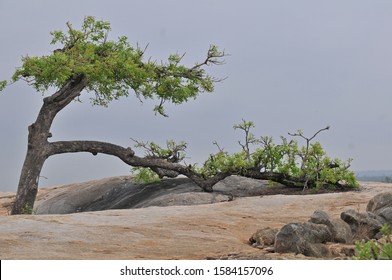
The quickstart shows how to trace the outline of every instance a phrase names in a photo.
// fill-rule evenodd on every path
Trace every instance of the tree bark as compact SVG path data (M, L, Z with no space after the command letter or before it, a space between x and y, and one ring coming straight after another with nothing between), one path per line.
M218 182L231 175L239 175L250 178L272 180L288 186L293 186L297 187L304 184L305 179L293 177L281 173L269 172L260 172L260 170L249 169L242 172L237 170L230 170L226 172L222 172L210 177L206 177L194 171L191 167L167 160L167 159L152 156L140 157L136 156L132 148L127 148L110 143L95 141L65 141L49 142L48 140L51 136L50 129L55 116L73 100L78 97L83 89L87 86L88 81L83 75L71 78L54 94L43 99L43 104L36 120L29 128L27 154L22 169L15 201L12 207L11 214L21 214L31 212L33 208L37 193L40 174L45 161L48 157L59 154L68 153L88 152L94 155L101 153L117 157L130 166L139 167L146 167L156 171L160 177L165 176L175 177L180 174L184 175L193 181L204 191L209 192L213 192L213 186Z
M171 174L171 177L181 174L187 177L196 183L203 191L212 192L212 188L216 183L233 174L230 172L219 173L211 177L205 178L200 174L195 172L188 166L173 162L168 161L164 159L156 157L140 157L136 156L132 148L128 147L126 148L115 144L97 141L59 141L57 142L49 143L50 149L49 156L58 154L69 153L88 152L94 155L100 153L114 156L120 159L127 164L134 167L147 167L154 170L158 170L161 175Z
M50 155L50 145L47 139L51 136L50 130L53 120L58 112L60 111L79 95L87 84L87 79L81 75L68 80L56 93L48 97L44 98L42 106L35 122L28 127L28 141L27 152L20 176L16 198L11 210L11 214L21 214L29 212L32 210L38 189L38 184L41 171L45 161Z
M284 185L290 187L304 187L304 184L306 180L306 178L294 177L283 173L275 172L262 172L258 170L250 169L249 169L244 172L240 175L242 176L255 179L264 180L268 180L283 184ZM309 182L310 185L313 182Z

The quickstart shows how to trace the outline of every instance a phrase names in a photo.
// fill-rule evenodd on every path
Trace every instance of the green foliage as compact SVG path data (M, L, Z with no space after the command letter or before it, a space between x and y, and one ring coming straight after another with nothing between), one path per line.
M166 141L166 147L162 147L154 142L148 142L146 143L134 140L132 140L136 143L135 146L137 148L144 148L147 158L154 158L166 160L170 162L176 163L182 161L186 155L186 151L187 143L183 141L177 143L173 140ZM152 170L150 168L138 167L132 168L132 172L135 176L134 178L135 182L142 184L155 182L160 181L160 177Z
M33 207L29 205L25 205L22 210L21 213L21 214L28 215L32 215L33 213Z
M166 147L164 148L154 142L148 142L146 143L135 140L132 140L136 143L135 146L137 148L142 148L146 151L146 156L152 158L158 158L167 160L171 162L180 162L185 158L186 154L187 143L183 141L177 143L173 140L166 140Z
M243 151L232 154L227 153L221 149L217 154L211 154L198 171L205 176L212 176L220 172L229 172L246 175L247 170L251 169L261 172L273 172L301 179L305 183L305 187L314 187L331 186L340 184L354 187L358 185L354 173L348 170L351 160L344 162L338 159L330 159L327 155L319 142L311 143L309 139L306 146L299 146L298 142L294 140L289 141L282 136L279 144L274 143L273 138L268 136L257 138L251 133L250 129L254 127L254 123L243 120L239 125L233 125L234 129L239 129L243 131L245 135L244 143L238 141ZM303 135L302 131L299 130L296 135ZM257 146L253 150L251 146Z
M7 81L5 80L1 81L0 82L0 93L7 85Z
M250 132L250 129L255 127L254 123L250 121L249 122L242 119L242 123L234 125L233 128L243 130L245 134L245 141L244 145L240 140L239 143L246 155L246 158L249 164L251 161L251 156L250 145L253 145L258 143L258 139L255 138L254 134Z
M298 142L294 139L289 141L285 138L281 136L281 143L277 144L274 142L272 137L266 136L256 138L250 129L254 127L254 123L243 120L242 123L233 126L234 129L239 129L243 131L245 135L244 142L238 141L243 150L233 153L229 153L220 148L216 142L213 143L218 147L219 151L214 154L210 154L208 158L201 167L193 166L189 166L193 172L197 173L205 178L211 177L220 173L226 173L247 176L252 172L280 174L280 178L291 178L292 185L300 187L309 187L317 189L324 186L331 187L342 185L353 187L358 185L354 173L349 170L351 159L345 162L338 159L331 160L327 155L319 142L309 143L314 137L307 139L306 146L299 146ZM176 163L183 161L186 155L186 150L187 144L184 142L177 143L172 140L167 141L164 148L153 142L149 142L145 143L134 140L136 143L135 147L144 149L147 157L161 159ZM138 178L141 178L140 182L149 182L157 179L152 170L136 168Z
M209 158L204 162L203 167L199 168L197 171L202 174L206 177L209 177L221 172L227 172L236 173L240 174L245 171L248 166L247 160L245 152L242 152L231 154L221 151L215 154L210 154Z
M254 127L254 123L243 120L242 123L233 126L234 129L239 129L243 131L245 135L244 142L238 141L243 150L233 153L229 153L220 148L216 142L213 143L218 147L219 151L214 154L210 154L208 158L201 167L187 165L191 170L205 178L211 177L220 173L233 174L244 176L253 175L249 172L259 172L259 174L279 174L279 178L285 179L277 182L286 183L290 180L292 186L305 187L310 187L315 189L326 186L331 187L342 185L353 187L358 186L354 173L349 170L351 159L345 162L338 159L330 159L319 142L309 143L317 133L311 138L302 137L307 140L306 145L300 147L297 141L293 139L289 141L285 138L281 136L281 143L276 144L272 137L266 136L256 138L250 129ZM161 159L176 163L183 161L186 155L187 144L184 142L177 143L172 140L166 141L166 147L162 147L154 142L148 142L146 143L133 140L136 144L135 147L144 149L148 158ZM137 172L137 177L140 182L149 182L154 181L158 178L151 169L139 168L132 169ZM303 136L302 132L298 131L294 136L300 135ZM274 176L266 177L268 179Z
M31 57L27 56L22 59L23 64L21 68L17 69L12 78L14 82L21 79L25 80L40 92L45 92L51 87L59 88L67 81L73 78L83 76L88 79L87 91L95 93L95 97L91 98L92 104L106 106L113 100L126 96L132 91L140 98L155 98L160 100L160 104L155 107L154 111L165 116L163 104L167 101L177 104L181 104L191 98L196 98L199 92L213 92L216 80L205 73L203 66L211 64L220 64L219 59L225 55L219 51L216 46L210 46L206 60L190 68L180 65L182 57L176 54L170 55L167 62L159 64L152 60L144 61L143 58L145 50L138 47L132 47L125 36L120 37L115 41L108 40L108 34L111 28L108 22L97 20L89 15L84 21L80 30L74 29L71 24L67 23L68 31L51 31L52 39L51 44L60 44L62 48L55 50L49 55L38 57ZM3 81L0 86L4 87Z
M158 182L161 180L160 179L156 173L150 169L148 168L138 167L134 167L132 168L132 172L134 175L134 181L139 184L146 184L151 183Z
M388 225L389 224L384 224L381 230L382 235L383 233L383 238L377 241L374 240L366 241L363 240L355 243L355 245L357 252L357 256L353 259L362 260L392 260L392 241L391 239L392 231Z

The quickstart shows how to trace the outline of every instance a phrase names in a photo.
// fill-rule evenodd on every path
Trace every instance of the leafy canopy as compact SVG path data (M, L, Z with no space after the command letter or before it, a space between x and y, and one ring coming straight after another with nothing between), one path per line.
M242 123L234 125L233 128L243 130L245 138L243 143L239 141L242 151L231 154L221 149L218 153L210 155L203 165L198 171L206 176L212 176L220 172L225 172L237 170L238 174L246 175L247 170L256 170L263 173L272 172L301 179L305 183L304 187L308 187L308 183L314 187L319 188L327 185L332 186L340 183L344 185L354 187L358 185L355 175L349 168L352 160L343 161L337 158L332 159L328 156L319 142L311 143L308 142L306 146L300 146L298 142L293 139L289 141L284 137L281 137L281 143L278 144L274 143L273 138L268 136L262 136L257 139L249 129L254 128L254 123L243 120ZM255 146L254 150L250 146Z
M63 48L55 50L49 55L34 57L27 56L22 59L23 63L22 67L16 70L12 78L13 82L24 79L38 91L44 93L51 87L59 88L70 79L83 76L88 79L87 91L95 93L95 97L91 98L92 104L106 106L111 101L123 96L128 96L131 90L139 97L160 99L160 104L154 108L156 112L164 115L163 104L167 101L177 104L183 103L190 98L195 98L199 92L213 92L214 84L217 80L206 74L204 67L210 64L220 64L224 53L219 51L216 46L210 46L206 60L191 67L179 65L183 56L176 54L170 55L167 62L159 64L153 60L143 61L144 50L138 47L132 47L125 36L119 37L117 41L108 41L108 34L111 28L108 22L97 20L91 16L87 16L84 20L80 30L74 29L71 24L67 23L68 31L51 31L52 39L51 44L61 44ZM3 80L0 84L0 89L6 85Z
M332 159L328 156L319 142L310 143L313 138L300 137L307 140L305 145L301 145L294 139L289 140L281 136L281 143L276 144L271 136L262 136L258 138L250 131L255 127L254 122L242 120L242 122L233 126L234 129L238 129L244 131L244 140L238 142L242 149L234 153L229 153L220 148L216 142L213 143L218 147L219 151L214 154L210 154L201 167L194 166L190 166L193 170L204 178L212 177L220 173L229 173L247 176L248 171L255 171L266 174L271 173L280 174L285 178L294 178L292 185L303 187L319 188L327 186L332 187L339 185L354 187L358 185L355 174L349 170L351 159L343 161L338 158ZM171 140L166 143L166 147L162 147L155 143L146 143L140 142L136 141L136 147L144 149L149 157L153 157L166 159L172 162L179 162L186 158L186 150L187 144L184 142L176 143ZM145 168L132 169L138 182L150 182L159 179L152 170ZM298 131L302 134L288 134L292 136L303 136L302 132ZM321 129L314 136L320 132L327 129Z

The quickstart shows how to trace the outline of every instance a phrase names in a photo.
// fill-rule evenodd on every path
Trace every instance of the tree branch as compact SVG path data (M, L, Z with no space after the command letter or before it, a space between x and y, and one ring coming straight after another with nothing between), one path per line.
M165 159L154 157L137 157L131 147L125 148L121 146L110 143L97 141L58 141L49 143L49 156L67 153L88 152L94 155L100 153L114 156L120 159L127 164L134 167L143 167L150 168L155 171L161 176L167 176L172 177L177 174L181 174L189 178L206 192L212 192L212 187L218 182L231 175L233 173L227 172L217 174L211 177L205 178L200 174L196 172L189 166L169 161Z

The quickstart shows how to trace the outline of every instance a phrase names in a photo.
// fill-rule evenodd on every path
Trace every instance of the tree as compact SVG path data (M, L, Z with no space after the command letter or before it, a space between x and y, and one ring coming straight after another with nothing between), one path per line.
M28 127L28 143L27 152L20 176L16 198L12 208L11 214L21 214L23 210L32 208L36 197L41 170L46 159L51 156L66 153L89 152L95 155L101 153L116 156L128 165L139 167L150 167L162 176L166 175L173 176L184 174L196 182L205 190L210 191L215 181L204 180L189 167L178 163L179 159L172 157L149 156L143 157L136 156L132 148L119 146L114 144L96 141L62 141L52 142L48 140L52 135L50 131L52 123L57 114L74 100L78 100L82 92L92 93L91 101L93 105L106 106L112 101L127 96L132 92L140 99L156 99L160 102L154 109L155 113L165 116L164 106L165 102L180 104L198 96L199 92L212 92L214 88L214 83L218 81L205 72L205 66L221 64L225 54L215 46L211 45L204 60L190 68L180 64L183 56L176 54L170 55L166 63L158 63L150 59L146 61L143 59L145 50L138 47L132 47L128 42L126 37L119 37L117 41L107 40L111 25L107 22L98 20L88 15L84 20L80 31L72 27L71 23L67 23L68 31L55 31L51 33L53 37L51 44L62 44L61 48L54 50L51 54L38 57L31 57L27 56L22 59L23 65L13 74L12 83L22 79L39 92L45 93L52 88L58 89L55 93L43 99L43 104L35 122ZM7 86L3 80L0 84L0 90Z
M75 29L67 22L68 32L58 31L52 32L52 44L61 44L62 47L45 56L37 57L23 57L21 68L17 69L12 77L12 82L24 80L39 92L46 93L49 89L56 88L55 94L43 98L43 104L34 123L28 127L28 143L26 157L21 171L16 198L12 207L11 214L20 214L32 209L36 197L41 170L46 159L54 155L69 153L87 152L96 155L100 153L114 156L139 171L140 177L148 180L154 175L160 177L176 177L181 174L189 178L204 191L211 192L216 183L231 175L238 175L251 178L271 180L288 186L310 188L327 185L338 186L356 186L355 175L348 170L350 163L328 158L319 143L311 143L318 133L329 128L321 129L308 139L301 131L289 135L306 139L306 147L299 147L297 142L282 137L282 143L278 145L274 143L272 137L255 137L251 130L254 126L253 122L244 121L233 127L246 133L244 142L239 141L242 151L232 154L227 153L214 141L220 152L211 154L201 167L185 164L186 143L182 142L167 141L166 147L162 147L153 142L146 143L135 140L136 146L144 149L146 153L144 157L137 156L132 148L99 141L62 141L50 142L52 123L57 114L83 93L92 93L91 101L93 105L106 106L112 101L134 93L140 99L158 99L158 104L154 109L155 113L165 116L164 104L168 102L180 104L198 96L202 92L213 92L215 83L221 81L206 74L205 66L222 64L225 53L218 50L216 46L211 45L204 60L190 68L180 64L183 56L176 54L170 55L166 63L158 63L150 59L144 60L145 49L131 47L126 37L119 37L117 41L107 40L111 24L86 16L80 30ZM0 81L0 91L7 86L7 82Z
M339 159L332 159L328 157L319 142L312 143L311 141L321 132L329 129L329 126L319 130L311 137L305 137L301 129L296 133L287 133L293 137L300 137L306 141L305 146L299 146L298 142L294 139L289 141L285 137L281 137L282 143L276 145L271 137L267 136L255 137L251 130L254 126L254 123L243 120L241 124L234 125L234 129L241 129L244 133L244 142L238 142L242 149L241 151L231 154L223 150L216 142L214 143L219 149L218 153L210 155L198 172L207 178L223 174L233 174L256 179L270 180L290 187L313 188L318 189L322 187L330 187L337 188L358 186L355 175L349 168L351 164L351 159L344 162ZM253 146L257 148L250 148Z

